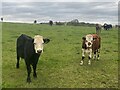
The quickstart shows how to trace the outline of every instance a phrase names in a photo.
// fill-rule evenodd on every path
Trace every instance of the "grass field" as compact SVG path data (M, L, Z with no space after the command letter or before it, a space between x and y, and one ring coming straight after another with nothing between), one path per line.
M117 88L118 86L118 30L113 28L113 29L108 31L102 30L101 35L102 40L101 44L101 48L100 59L99 61L92 60L92 65L88 65L87 62L87 57L85 60L85 64L81 67L79 63L81 59L81 47L82 37L87 34L91 33L95 33L95 27L71 26L54 26L44 25L26 24L4 23L3 22L2 29L2 87L5 88ZM26 34L32 37L37 34L39 34L45 37L48 37L51 41L47 44L44 47L44 52L39 59L38 65L37 68L37 72L38 78L34 79L31 73L31 77L32 83L28 84L26 81L27 74L25 65L24 60L20 60L20 68L16 70L15 64L16 66L16 41L17 37L22 34Z

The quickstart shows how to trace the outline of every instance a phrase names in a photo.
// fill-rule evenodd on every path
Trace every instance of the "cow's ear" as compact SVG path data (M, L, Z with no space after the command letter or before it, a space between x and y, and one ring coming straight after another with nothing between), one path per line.
M82 37L83 40L86 40L86 37Z
M46 45L48 42L50 42L50 39L46 38L43 39L43 40Z
M34 39L32 39L32 43L34 43Z

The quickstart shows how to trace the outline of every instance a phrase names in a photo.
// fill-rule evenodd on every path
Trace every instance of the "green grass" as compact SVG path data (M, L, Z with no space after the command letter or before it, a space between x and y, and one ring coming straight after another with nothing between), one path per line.
M0 90L2 87L2 44L0 44L0 50L1 48L0 53ZM2 23L0 23L0 43L2 43Z
M102 40L101 44L101 48L100 59L99 61L92 60L92 65L87 65L88 58L85 59L85 64L82 66L78 65L81 59L81 47L82 37L87 34L91 33L95 33L95 27L71 26L55 26L43 25L27 24L3 23L2 27L2 87L5 88L117 88L118 86L118 30L114 28L110 31L106 31L102 30L101 35ZM38 65L37 68L37 72L38 78L36 79L33 78L32 73L31 74L32 83L28 84L26 81L27 74L25 64L23 58L20 62L20 69L16 69L15 65L16 65L16 38L22 34L26 34L32 37L37 34L39 34L50 39L50 43L49 43L44 46L44 52L39 59Z

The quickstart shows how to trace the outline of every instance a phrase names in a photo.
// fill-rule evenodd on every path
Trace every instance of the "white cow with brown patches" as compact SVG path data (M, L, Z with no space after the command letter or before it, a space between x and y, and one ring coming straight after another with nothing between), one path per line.
M100 36L96 34L90 34L86 35L86 36L81 39L83 39L82 46L82 59L80 63L80 65L83 65L85 56L85 53L89 54L88 55L89 61L88 62L89 66L91 64L92 52L94 54L93 58L95 59L95 58L99 59L99 52L101 40Z

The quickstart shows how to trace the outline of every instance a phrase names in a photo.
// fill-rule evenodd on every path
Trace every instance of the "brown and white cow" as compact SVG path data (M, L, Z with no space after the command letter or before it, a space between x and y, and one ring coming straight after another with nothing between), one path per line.
M86 36L81 39L83 39L82 46L82 59L80 63L80 65L83 65L83 63L85 56L86 52L88 55L89 61L88 62L89 66L91 64L92 52L94 54L93 58L95 59L95 58L99 59L99 55L100 51L99 52L100 47L101 39L99 35L95 34L90 34L86 35Z

